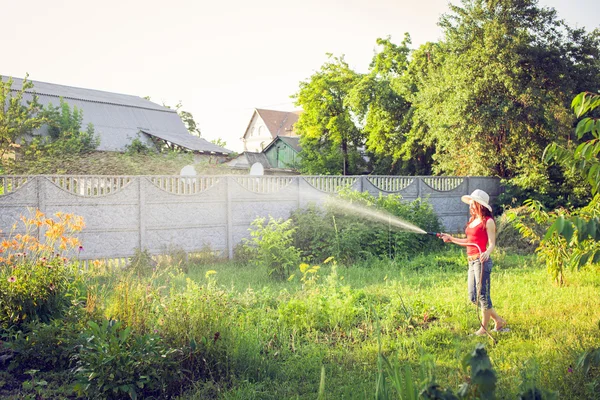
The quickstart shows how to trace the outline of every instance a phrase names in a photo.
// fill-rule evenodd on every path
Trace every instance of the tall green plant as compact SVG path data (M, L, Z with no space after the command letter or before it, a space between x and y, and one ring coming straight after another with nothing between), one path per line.
M594 197L588 206L572 216L558 215L547 231L544 239L548 240L554 236L560 236L569 246L569 252L577 261L577 266L585 265L589 261L596 263L600 262L600 203L600 119L597 114L600 106L600 94L584 92L578 95L573 99L571 107L577 117L581 118L576 127L576 137L583 141L574 149L554 143L548 146L545 152L545 160L549 162L554 161L582 174L588 183ZM582 243L587 245L584 251L579 251Z
M44 122L44 118L38 115L41 107L35 94L31 95L31 100L25 100L33 89L33 83L25 77L22 82L21 88L17 89L12 88L13 83L13 78L4 79L0 75L0 160L4 161L4 156L15 150L19 146L19 142L23 135L31 133L34 129L39 128Z
M26 156L55 156L87 153L96 149L100 143L100 138L95 133L93 125L89 123L84 131L82 129L83 115L83 111L75 106L72 109L65 100L61 97L59 106L55 108L52 104L48 104L41 114L44 118L45 122L48 126L48 136L43 138L38 137L33 140L26 150Z
M255 264L263 267L267 270L267 274L272 277L278 279L286 279L300 262L300 251L293 246L293 235L296 229L292 224L291 218L287 220L270 218L267 223L265 218L258 218L251 223L251 239L244 240L244 247L250 254L251 259Z
M100 325L90 320L87 330L83 333L86 340L77 356L77 366L75 370L76 386L77 391L89 398L120 399L126 396L137 400L138 396L164 394L172 381L180 379L182 372L179 366L178 351L165 345L160 337L152 334L134 335L130 328L122 326L120 322L104 320Z

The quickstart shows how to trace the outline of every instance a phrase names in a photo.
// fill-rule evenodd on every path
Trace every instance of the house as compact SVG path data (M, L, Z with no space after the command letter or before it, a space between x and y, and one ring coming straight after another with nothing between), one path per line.
M139 137L145 144L159 143L166 144L172 148L184 149L198 155L219 157L229 155L231 151L211 143L202 138L191 135L186 128L176 111L136 96L68 86L35 81L31 81L34 85L33 89L27 90L23 100L31 100L35 93L38 97L38 102L44 106L50 103L54 106L59 106L61 97L71 108L76 107L83 112L82 128L92 123L96 134L100 137L99 151L122 152L135 139ZM14 78L11 90L18 91L22 89L23 79ZM48 127L43 127L33 134L42 135L46 133ZM2 80L6 81L10 78L2 76Z
M263 151L267 158L271 167L281 169L298 169L300 158L299 154L301 150L299 143L300 136L277 136L271 143L267 145Z
M289 136L295 136L293 127L296 122L301 111L295 111L291 112L260 109L255 109L251 119L242 138L244 145L244 151L255 152L262 152L268 144L278 137Z

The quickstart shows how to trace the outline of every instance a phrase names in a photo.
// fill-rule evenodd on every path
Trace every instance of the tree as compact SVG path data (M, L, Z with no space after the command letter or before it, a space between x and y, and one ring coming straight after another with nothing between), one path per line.
M93 124L89 123L84 131L82 130L83 112L74 105L72 110L68 103L62 98L60 98L60 106L55 107L50 103L44 108L41 114L44 118L48 128L49 141L45 142L47 151L51 154L77 154L90 152L95 150L100 143L100 138L95 134Z
M188 131L191 135L201 137L201 132L198 125L195 120L192 113L181 109L183 106L180 100L176 105L175 109L185 125Z
M422 148L413 146L407 142L407 135L411 128L413 111L411 102L407 100L408 93L406 74L408 70L411 40L409 35L405 33L405 38L399 46L392 43L389 37L385 39L377 38L377 44L382 49L373 57L369 73L365 75L351 91L349 97L352 109L362 123L364 132L366 136L366 148L369 153L373 172L379 174L430 174L430 158Z
M329 53L329 60L314 74L307 81L301 82L299 91L292 97L296 99L296 105L302 107L303 111L295 127L300 137L300 144L302 148L301 170L305 173L314 174L335 174L350 175L362 172L365 162L360 150L365 140L363 132L356 126L355 119L348 104L348 96L353 87L362 76L350 69L343 57L334 57Z
M33 130L38 128L44 123L44 119L38 115L41 108L36 95L29 92L33 89L33 83L27 80L28 74L23 80L22 87L18 90L12 89L13 79L4 80L0 75L0 160L4 161L5 156L19 146L18 143L26 134L30 134Z
M555 10L536 7L536 0L462 0L462 6L450 6L452 12L442 17L440 24L445 33L445 39L434 48L435 52L428 53L427 65L416 82L417 89L410 99L413 103L415 114L408 141L419 141L436 147L433 172L460 175L499 176L526 187L534 187L541 191L549 190L549 171L541 159L544 148L553 140L570 141L573 119L567 110L572 91L582 82L588 81L600 73L598 33L587 34L570 29L557 19ZM583 59L588 59L592 66L583 67Z

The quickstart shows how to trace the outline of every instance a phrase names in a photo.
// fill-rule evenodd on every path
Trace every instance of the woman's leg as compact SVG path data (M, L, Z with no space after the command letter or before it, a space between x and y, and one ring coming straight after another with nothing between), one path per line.
M481 325L479 329L476 333L477 335L485 334L490 318L496 320L497 315L494 311L490 294L490 278L492 267L492 262L490 258L483 263L483 266L481 262L475 262L474 274L476 279L477 303L482 309Z
M486 312L489 312L488 322L490 317L494 322L496 331L497 330L499 330L505 327L506 323L506 320L505 320L497 314L497 313L494 309L486 310Z

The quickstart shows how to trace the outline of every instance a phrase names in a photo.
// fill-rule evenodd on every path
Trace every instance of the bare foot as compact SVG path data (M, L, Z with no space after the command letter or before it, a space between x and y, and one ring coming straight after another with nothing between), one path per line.
M502 319L499 321L495 321L495 326L494 330L497 331L501 331L507 324L506 320Z
M482 328L479 329L479 330L474 333L474 335L479 336L484 336L488 333Z

